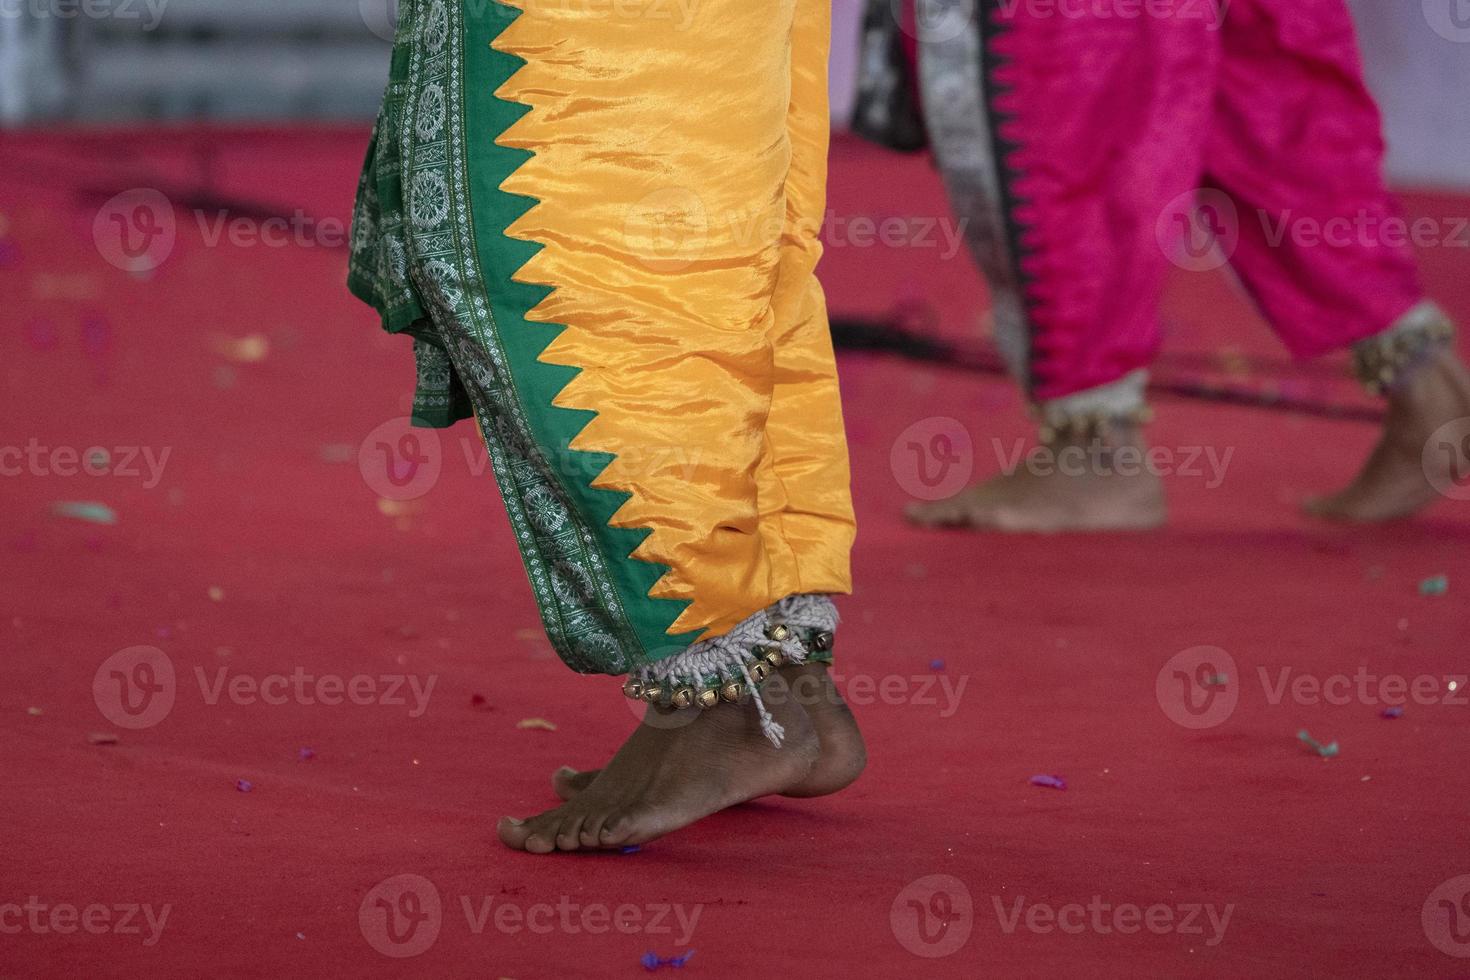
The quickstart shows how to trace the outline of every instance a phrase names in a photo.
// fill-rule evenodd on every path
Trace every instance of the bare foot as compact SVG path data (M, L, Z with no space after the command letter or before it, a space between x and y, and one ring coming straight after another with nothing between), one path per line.
M1427 440L1444 424L1470 416L1470 373L1452 350L1444 350L1388 397L1388 409L1382 436L1354 481L1345 489L1333 495L1309 500L1304 507L1310 513L1329 520L1358 523L1382 522L1410 516L1439 497L1430 479L1444 477L1447 483L1459 461L1452 453L1439 458L1424 453ZM1426 472L1426 465L1442 465L1443 473Z
M1165 523L1166 507L1162 481L1145 463L1147 447L1136 426L1117 426L1107 446L1096 440L1061 441L1042 448L1034 464L1025 459L1017 469L972 487L947 500L911 505L906 514L913 523L929 527L965 527L1012 533L1054 533L1072 531L1131 531L1153 529Z
M821 744L805 710L789 698L784 678L776 676L761 691L772 714L785 729L784 745L776 749L761 732L757 711L748 703L723 703L697 714L689 723L669 728L658 723L671 709L649 707L650 723L641 724L609 763L586 788L559 807L526 820L502 817L496 831L505 845L533 853L617 847L645 843L726 808L764 796L783 792L805 780L817 761Z
M827 664L814 663L788 666L780 671L790 687L789 697L805 708L819 739L820 756L805 778L782 792L787 797L815 797L836 793L856 781L866 767L866 747L856 720L831 679Z
M855 718L837 690L825 664L787 665L779 671L790 691L785 696L805 709L818 738L819 756L805 777L780 791L781 795L792 797L812 797L832 794L853 783L866 767L866 748ZM564 766L552 775L553 789L562 800L570 800L592 785L603 770L580 771ZM762 693L769 707L783 693L769 688Z

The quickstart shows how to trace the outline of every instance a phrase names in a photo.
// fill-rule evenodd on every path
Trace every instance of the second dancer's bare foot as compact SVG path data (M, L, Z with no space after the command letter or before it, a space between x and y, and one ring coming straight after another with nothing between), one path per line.
M776 675L763 690L769 711L785 729L784 744L778 749L763 735L756 710L748 703L723 703L697 714L688 723L671 728L658 722L641 724L604 769L584 789L561 806L525 820L503 817L496 828L501 841L510 847L536 853L617 847L645 843L727 808L764 796L782 793L804 781L820 755L820 742L805 709L788 696L785 679ZM675 709L650 708L651 714Z
M786 682L790 693L769 689L763 694L769 706L784 696L796 702L806 711L819 742L819 756L805 777L780 791L781 795L792 797L812 797L832 794L853 783L866 767L866 747L855 718L836 688L824 663L784 666L779 672ZM591 786L603 770L580 771L564 766L552 775L553 789L562 800L570 800Z
M1153 529L1163 524L1167 514L1162 480L1147 464L1147 448L1136 426L1115 427L1107 447L1095 440L1065 440L1046 446L1034 464L1024 458L1016 469L969 488L946 500L911 505L906 514L913 523L928 527L962 527L1012 533L1133 531Z
M1470 433L1470 373L1452 350L1443 350L1390 395L1382 436L1356 478L1347 488L1335 494L1307 501L1307 512L1326 519L1354 523L1375 523L1410 516L1439 497L1431 479L1463 483L1463 458L1458 439L1446 453L1425 452L1426 444L1443 425L1463 419Z

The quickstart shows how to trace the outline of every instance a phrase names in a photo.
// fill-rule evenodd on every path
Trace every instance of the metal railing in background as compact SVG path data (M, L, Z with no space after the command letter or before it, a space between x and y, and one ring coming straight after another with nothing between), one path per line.
M0 118L9 123L49 119L96 122L191 118L245 119L316 118L371 118L381 100L396 5L392 0L0 0Z
M18 5L12 11L0 6L0 124L11 125L36 117L54 113L69 84L63 58L64 22L56 18L31 16L27 8Z
M0 0L0 126L49 121L130 122L158 119L371 119L379 104L388 65L388 48L398 0ZM1465 151L1470 135L1470 0L1347 0L1357 16L1370 85L1383 106L1390 152L1388 168L1396 181L1462 188L1470 186ZM862 0L834 0L833 109L840 126L850 108ZM546 0L554 3L595 5L606 0Z

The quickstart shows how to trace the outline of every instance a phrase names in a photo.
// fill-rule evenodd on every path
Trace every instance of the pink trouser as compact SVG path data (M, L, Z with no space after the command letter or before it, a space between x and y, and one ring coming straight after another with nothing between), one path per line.
M920 91L930 139L975 253L992 285L999 341L1035 401L1053 400L1119 381L1150 364L1160 343L1159 297L1173 264L1203 269L1227 259L1291 353L1304 357L1338 349L1387 329L1423 297L1401 220L1381 178L1383 144L1377 107L1364 87L1353 25L1342 0L978 0L978 13L972 0L924 0L918 10ZM1208 253L1187 218L1197 198L1201 222L1216 231L1220 250Z

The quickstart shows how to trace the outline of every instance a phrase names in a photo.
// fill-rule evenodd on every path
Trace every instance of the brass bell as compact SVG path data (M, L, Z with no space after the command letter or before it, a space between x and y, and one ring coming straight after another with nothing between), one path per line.
M695 691L689 687L683 687L674 692L671 699L671 703L673 707L681 709L693 706L695 699Z
M774 624L768 628L767 635L770 639L781 642L787 639L790 635L790 631L788 627L782 624Z
M662 688L657 685L650 685L643 690L642 695L642 699L649 704L655 704L660 701L664 692Z
M630 679L623 685L622 690L626 697L636 700L640 699L643 691L643 686L638 680Z
M771 649L766 652L763 658L768 665L773 669L779 668L784 662L784 656L780 649Z
M715 707L719 703L720 697L720 691L716 688L711 687L700 691L696 697L697 704L702 709L707 709Z
M768 677L771 670L768 664L762 661L757 661L748 668L748 672L755 683L760 684Z
M720 691L720 697L727 702L733 703L739 701L744 693L744 684L739 681L730 681L723 685Z
M832 649L834 641L834 634L829 631L823 631L815 634L812 639L811 644L813 650L826 652Z

